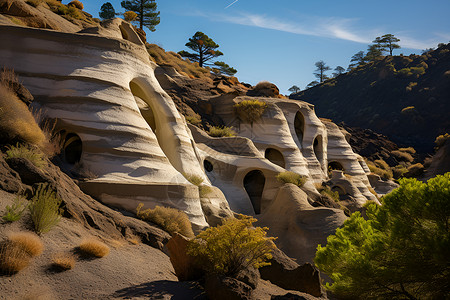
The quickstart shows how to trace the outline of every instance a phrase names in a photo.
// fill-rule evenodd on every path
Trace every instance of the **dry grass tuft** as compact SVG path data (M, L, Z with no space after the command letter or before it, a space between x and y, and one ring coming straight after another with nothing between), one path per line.
M144 204L140 203L137 208L137 217L143 220L151 222L158 225L166 231L172 235L178 233L185 236L189 238L195 236L192 230L192 226L186 213L174 208L157 206L153 209L142 210Z
M409 162L413 162L414 159L410 153L401 151L399 150L393 150L395 151L391 151L391 153L397 160L402 161Z
M301 175L294 172L288 171L284 172L279 173L276 177L278 179L277 180L283 183L291 183L296 185L300 187L302 187L305 183L307 181L307 177Z
M29 254L21 247L18 244L9 242L8 241L0 244L0 272L4 274L15 274L29 265L31 258Z
M29 232L19 232L15 233L10 233L8 236L8 241L23 249L30 257L35 257L40 255L43 251L44 247L42 242L40 238L36 234Z
M81 10L85 9L84 8L84 6L82 2L77 0L75 0L71 1L68 5L69 6L73 6Z
M180 55L176 53L171 51L167 52L162 48L155 44L146 44L147 50L151 57L153 61L159 65L164 66L170 66L174 68L178 72L181 74L191 78L198 78L205 77L212 81L209 70L206 68L201 68L198 63L194 62L194 63L187 60L182 59Z
M262 115L268 106L265 102L254 99L255 100L244 100L239 103L235 104L234 107L235 111L239 118L241 120L245 122L252 123L260 119Z
M74 255L70 253L64 253L60 252L60 253L55 254L52 259L52 265L53 267L62 271L70 270L71 269L75 266L76 260Z
M45 137L25 103L18 99L14 92L6 85L3 83L6 82L2 79L0 83L0 135L5 139L11 141L16 141L20 140L32 144L40 146L45 142Z
M109 254L110 250L110 249L107 245L100 241L94 238L90 238L90 239L85 240L80 244L79 248L81 252L87 256L100 258L105 256Z
M215 126L211 126L209 129L208 134L213 137L232 137L236 136L236 132L230 127L222 126L224 127Z

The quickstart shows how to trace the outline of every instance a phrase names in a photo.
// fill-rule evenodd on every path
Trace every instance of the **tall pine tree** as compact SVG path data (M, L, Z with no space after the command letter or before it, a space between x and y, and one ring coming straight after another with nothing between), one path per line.
M122 1L121 6L126 10L135 12L138 16L136 20L139 24L139 28L142 29L145 25L151 32L155 31L155 26L159 24L160 20L159 16L160 12L156 11L157 5L154 0L131 0L129 1Z

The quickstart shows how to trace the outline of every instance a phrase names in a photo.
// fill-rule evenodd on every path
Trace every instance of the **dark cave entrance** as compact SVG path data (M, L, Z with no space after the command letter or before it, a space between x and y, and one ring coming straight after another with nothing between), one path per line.
M261 200L264 188L265 182L265 177L262 171L258 170L253 170L246 175L244 179L244 187L250 199L254 209L256 215L261 213Z

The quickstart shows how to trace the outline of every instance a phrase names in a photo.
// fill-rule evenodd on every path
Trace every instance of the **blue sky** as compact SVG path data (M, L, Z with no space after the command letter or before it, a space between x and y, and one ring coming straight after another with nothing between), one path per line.
M162 0L157 2L161 20L155 32L147 32L147 41L160 45L167 51L189 50L184 45L196 31L202 31L219 44L224 56L218 58L239 70L236 75L240 80L254 85L260 81L265 80L275 83L283 94L289 94L287 89L295 84L304 89L307 84L315 79L313 73L315 69L314 63L322 59L333 69L339 65L347 69L351 56L367 47L375 37L390 33L401 39L400 44L403 49L395 50L394 54L420 54L423 49L434 47L439 43L448 43L450 39L450 0L380 0L376 1L352 0L335 1L329 0L271 0ZM98 0L82 0L86 11L97 17L101 6L106 1ZM123 12L119 0L110 0L117 12Z

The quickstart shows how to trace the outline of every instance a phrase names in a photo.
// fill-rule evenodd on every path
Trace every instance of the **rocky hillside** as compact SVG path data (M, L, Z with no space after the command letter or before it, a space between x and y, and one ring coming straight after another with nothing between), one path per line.
M390 139L401 146L413 146L419 153L432 153L436 136L450 131L450 119L448 114L450 110L450 43L421 55L399 56L388 56L376 61L357 67L349 72L328 80L319 85L292 95L291 98L306 101L315 105L316 111L319 116L329 118L336 122L344 121L348 126L366 128L385 135Z

